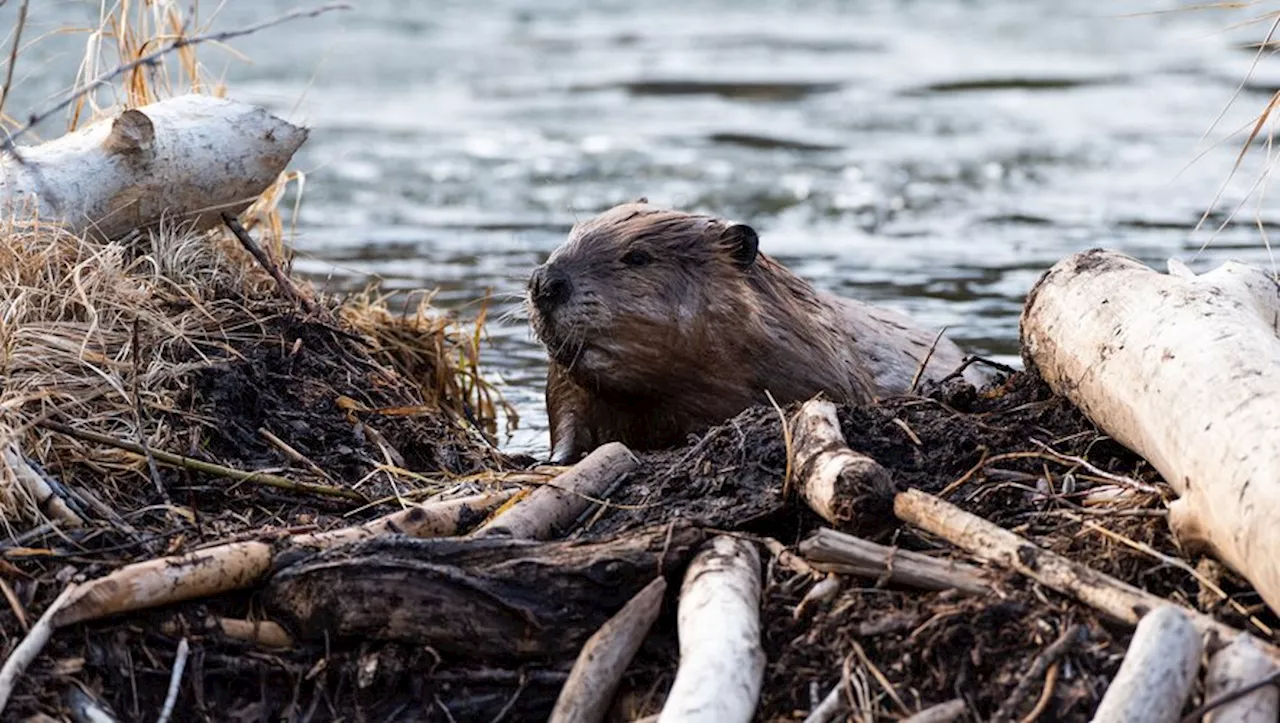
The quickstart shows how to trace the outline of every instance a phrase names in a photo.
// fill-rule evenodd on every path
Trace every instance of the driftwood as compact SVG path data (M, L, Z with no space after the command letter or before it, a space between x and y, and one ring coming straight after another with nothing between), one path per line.
M283 121L259 107L204 95L184 95L130 110L52 141L21 149L22 162L7 155L0 158L0 217L20 219L38 214L41 220L61 222L74 233L89 232L111 239L160 222L199 230L221 222L221 212L239 213L274 183L307 136L306 130Z
M509 537L519 539L551 539L559 536L574 524L580 516L608 492L609 488L626 474L635 469L638 463L634 455L621 443L614 442L599 447L573 467L500 513L474 533L475 537Z
M1202 649L1202 638L1183 611L1171 605L1152 610L1138 623L1125 658L1093 717L1094 723L1175 723L1194 683Z
M992 584L980 568L969 564L932 557L924 554L884 546L828 528L822 528L799 544L799 552L814 569L878 579L886 577L892 582L925 590L939 590L956 589L970 594L983 595L992 591Z
M1057 592L1074 597L1116 620L1134 626L1152 610L1169 605L1169 601L1039 547L1018 535L929 494L916 490L908 490L895 497L895 512L900 519L940 537L975 556L1019 573ZM1242 632L1195 611L1185 610L1196 630L1202 635L1212 633L1224 642L1234 641ZM1269 657L1280 661L1280 652L1274 646L1258 643Z
M759 554L754 544L737 538L721 536L713 539L699 552L687 570L681 589L678 613L680 660L676 676L659 718L659 723L700 721L730 723L751 721L757 705L764 674L765 656L761 643L760 610L761 583Z
M125 566L103 577L82 584L53 622L59 626L250 587L266 576L282 550L264 541L243 541L221 545L192 553L150 560ZM500 492L436 503L424 503L353 528L296 537L286 542L283 549L287 551L290 544L313 548L398 531L408 534L460 533L459 525L472 524L510 497L510 493Z
M304 640L377 639L427 645L445 656L475 660L572 661L588 638L657 575L685 564L704 534L687 523L649 528L605 542L537 542L499 537L377 540L325 550L288 565L272 577L267 587L268 606Z
M1205 679L1205 699L1211 702L1244 690L1248 686L1280 673L1280 666L1261 652L1252 636L1243 635L1217 652L1209 659ZM1203 719L1207 723L1275 723L1280 717L1280 691L1273 682L1234 700L1222 703L1206 712Z
M1251 581L1274 611L1280 608L1280 437L1273 432L1280 424L1280 287L1265 271L1233 262L1198 277L1176 265L1174 274L1162 275L1121 254L1096 250L1074 255L1056 264L1030 293L1020 326L1025 358L1055 391L1067 397L1111 436L1149 461L1181 496L1170 508L1170 526L1189 549L1208 549Z
M589 639L580 652L549 719L553 723L594 723L604 720L618 685L629 663L642 644L650 628L658 617L667 586L664 578L658 577L643 589Z
M889 518L894 486L887 470L871 458L850 450L840 429L834 403L816 398L805 403L792 422L796 476L801 494L811 509L833 525L855 531L879 528Z

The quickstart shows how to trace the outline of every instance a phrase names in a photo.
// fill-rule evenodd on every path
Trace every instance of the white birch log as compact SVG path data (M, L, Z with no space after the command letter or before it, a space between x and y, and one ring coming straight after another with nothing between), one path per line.
M761 590L759 553L753 544L736 538L720 536L712 539L694 559L685 575L680 594L677 616L680 657L677 674L659 717L659 723L746 723L752 720L760 693L766 659L762 646L759 609Z
M518 539L546 540L559 536L570 529L581 514L601 499L612 485L638 466L638 460L626 446L617 442L611 442L596 449L573 467L498 513L473 533L475 537L506 536Z
M827 400L813 399L803 405L792 423L794 439L794 460L800 492L811 509L833 525L854 530L872 527L888 518L895 489L888 472L875 460L849 449L839 426L835 404Z
M596 723L605 720L611 702L624 673L659 615L667 586L664 578L658 577L636 595L592 636L583 647L558 698L548 723Z
M1262 652L1252 636L1243 635L1213 655L1209 661L1206 673L1206 702L1242 689L1277 673L1280 669L1275 662ZM1264 686L1240 698L1220 705L1207 712L1204 718L1205 723L1276 723L1280 718L1280 690L1273 684Z
M41 220L61 222L74 233L90 231L109 239L162 221L198 230L221 222L221 212L238 213L275 182L309 132L282 120L259 107L204 95L183 95L131 110L45 143L17 149L20 159L9 156L0 158L0 219L28 218L37 213Z
M1109 687L1092 719L1093 723L1176 723L1194 682L1199 665L1203 639L1186 615L1175 606L1165 606L1149 612L1138 624L1128 650L1117 674Z
M1109 435L1150 461L1181 497L1170 506L1170 526L1183 543L1193 550L1208 550L1249 579L1272 609L1280 611L1280 435L1275 434L1280 425L1280 286L1259 269L1233 263L1197 277L1177 266L1173 275L1162 275L1121 254L1095 250L1071 256L1055 265L1035 286L1028 298L1020 327L1025 356L1052 388L1072 401Z

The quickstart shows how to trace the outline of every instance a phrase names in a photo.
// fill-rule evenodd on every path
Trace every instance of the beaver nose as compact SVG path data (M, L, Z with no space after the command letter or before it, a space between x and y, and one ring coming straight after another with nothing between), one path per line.
M573 291L572 283L568 276L557 269L545 266L536 268L530 280L530 289L533 300L538 309L546 313L551 311L568 301Z

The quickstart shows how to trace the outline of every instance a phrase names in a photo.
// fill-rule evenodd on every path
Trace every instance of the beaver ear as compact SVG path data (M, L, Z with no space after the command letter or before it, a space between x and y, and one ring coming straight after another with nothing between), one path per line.
M749 267L755 262L758 251L758 236L755 230L746 224L732 224L722 232L722 238L728 245L731 256L738 266L745 269Z
M635 199L630 203L635 204L648 204L649 202L648 197L642 196Z

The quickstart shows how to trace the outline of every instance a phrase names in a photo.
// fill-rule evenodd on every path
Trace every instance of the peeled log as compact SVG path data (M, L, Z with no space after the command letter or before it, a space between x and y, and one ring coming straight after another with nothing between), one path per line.
M1259 269L1232 262L1198 277L1176 266L1174 275L1162 275L1121 254L1097 250L1074 255L1056 264L1030 292L1020 327L1026 359L1055 391L1071 400L1108 434L1149 461L1181 496L1170 508L1170 525L1181 541L1192 549L1208 549L1249 580L1273 610L1280 611L1280 436L1274 433L1280 426L1280 286Z
M597 723L605 719L616 689L632 659L643 643L648 631L659 615L667 584L663 577L657 577L598 630L584 645L564 686L548 723Z
M1205 682L1207 702L1224 695L1240 690L1280 671L1280 667L1261 650L1252 636L1242 634L1232 643L1213 655L1208 662ZM1272 683L1240 698L1218 706L1205 714L1205 723L1275 723L1280 717L1280 693Z
M1093 723L1176 723L1196 677L1202 648L1202 638L1185 614L1176 607L1165 606L1150 612L1139 622L1123 662L1093 717Z
M473 533L474 537L506 537L520 539L551 539L561 535L572 527L579 517L608 492L609 488L637 467L639 461L624 444L611 442L596 449L573 467L497 514Z
M40 220L62 222L74 233L89 231L107 238L116 238L136 229L163 222L199 230L221 222L221 212L239 213L275 182L308 134L307 130L283 121L259 107L204 95L183 95L124 112L112 119L99 121L58 139L18 150L21 161L9 156L0 158L0 218L27 218L37 209Z
M677 618L680 658L676 676L659 718L659 723L684 723L705 721L709 723L745 723L752 720L761 689L766 659L762 646L759 609L761 592L760 559L755 546L748 541L721 535L713 539L699 552L687 570L681 590Z
M875 460L848 448L839 424L835 405L828 400L816 399L805 402L792 423L796 473L801 493L811 509L833 525L856 532L877 528L890 518L895 487L888 472Z

